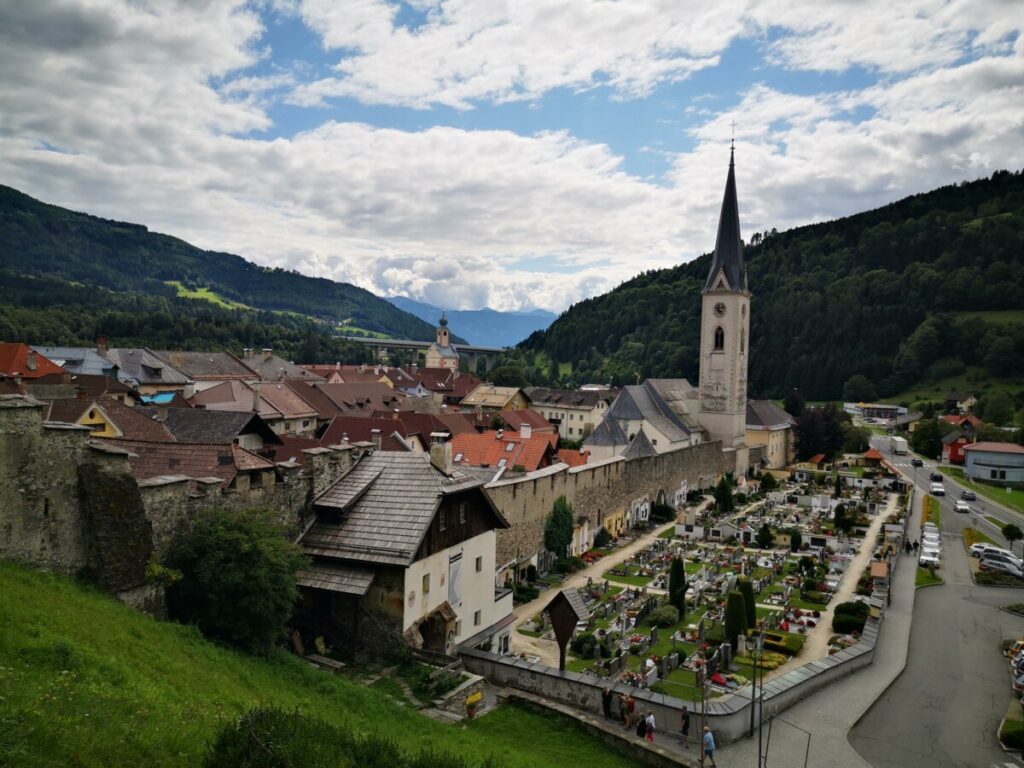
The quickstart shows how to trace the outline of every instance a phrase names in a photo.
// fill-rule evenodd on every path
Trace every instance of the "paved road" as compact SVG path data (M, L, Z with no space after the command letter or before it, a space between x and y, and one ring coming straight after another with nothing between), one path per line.
M1000 749L995 734L1010 699L1007 664L998 651L1003 637L1024 636L1024 619L999 611L999 606L1024 600L1024 589L979 588L971 583L969 561L959 535L970 516L953 512L953 501L959 497L959 485L946 480L948 497L941 499L945 585L920 590L916 595L907 667L850 732L849 741L861 756L875 768L977 768L1020 764ZM918 468L918 488L927 492L929 468Z

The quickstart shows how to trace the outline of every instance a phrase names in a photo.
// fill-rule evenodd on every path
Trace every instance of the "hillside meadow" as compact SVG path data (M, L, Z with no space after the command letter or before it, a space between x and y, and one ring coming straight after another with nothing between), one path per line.
M585 765L589 768L626 768L632 761L594 742L572 724L506 705L464 726L438 723L408 709L377 688L366 688L345 678L320 671L281 651L268 659L254 658L204 640L194 628L155 621L96 591L64 578L0 561L0 767L53 768L60 766L194 766L200 764L218 727L255 706L304 711L343 728L389 736L411 752L430 747L474 759L492 758L507 768L561 768L567 765Z

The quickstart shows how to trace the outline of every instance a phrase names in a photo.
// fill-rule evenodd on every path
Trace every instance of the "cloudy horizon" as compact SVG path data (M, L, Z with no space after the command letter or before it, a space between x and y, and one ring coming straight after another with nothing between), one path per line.
M264 0L260 2L134 2L130 0L16 0L0 7L0 181L49 203L146 226L209 249L237 253L257 263L353 283L381 295L405 295L446 308L563 309L572 302L602 293L640 272L686 262L712 249L733 132L743 232L778 230L866 210L946 184L1024 167L1024 44L1019 3L1002 0L928 2L748 0L713 5L663 0L492 3L487 0Z

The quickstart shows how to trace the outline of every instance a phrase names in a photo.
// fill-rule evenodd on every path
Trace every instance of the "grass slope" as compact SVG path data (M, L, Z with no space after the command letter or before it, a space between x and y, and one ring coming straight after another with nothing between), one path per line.
M179 281L165 281L165 284L175 288L179 297L207 301L227 309L250 309L247 305L228 299L223 298L213 291L205 287L194 289L190 289L185 286Z
M79 586L66 579L0 561L0 765L27 768L66 766L195 766L199 763L213 734L223 722L258 704L302 709L338 725L365 731L373 728L413 750L430 745L475 757L494 756L510 768L557 768L579 763L591 768L626 768L632 762L594 742L574 726L513 707L502 708L463 727L440 724L400 706L382 689L365 688L349 680L318 671L283 653L268 660L255 659L206 641L193 628L154 621L101 594Z

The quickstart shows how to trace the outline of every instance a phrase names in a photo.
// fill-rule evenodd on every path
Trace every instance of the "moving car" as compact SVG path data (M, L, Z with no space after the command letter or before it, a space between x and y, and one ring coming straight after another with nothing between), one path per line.
M944 486L940 483L936 482L932 482L930 486L929 493L934 496L945 496L945 491Z
M970 490L963 490L960 495L960 498L966 501L975 501L977 498L975 492Z
M924 464L923 460L919 458L915 457L911 461L912 466L917 467L922 467Z
M971 511L970 508L966 502L961 500L955 502L954 508L956 512L961 513L968 513Z
M930 481L937 482L941 483L944 479L942 474L937 472L933 472L930 476Z

